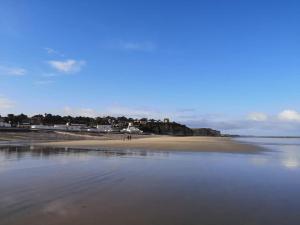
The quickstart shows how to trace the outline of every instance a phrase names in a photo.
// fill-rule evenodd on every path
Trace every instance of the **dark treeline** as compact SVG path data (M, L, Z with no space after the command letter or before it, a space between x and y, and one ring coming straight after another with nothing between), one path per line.
M156 122L156 120L152 119L143 118L138 120L136 119L124 117L125 116L119 117L113 117L109 116L105 117L97 117L95 118L79 116L74 117L72 116L62 116L58 115L46 114L43 115L41 114L30 117L24 114L15 115L13 114L9 114L5 117L1 118L5 120L3 121L9 123L13 126L15 126L21 124L28 124L37 125L44 124L42 125L64 124L68 123L79 124L84 124L88 126L95 126L100 124L105 125L112 124L125 124L131 122L133 123L137 121L152 122Z

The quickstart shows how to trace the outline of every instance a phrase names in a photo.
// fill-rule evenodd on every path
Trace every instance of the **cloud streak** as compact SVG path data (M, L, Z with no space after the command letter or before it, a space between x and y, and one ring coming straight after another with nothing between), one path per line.
M256 112L252 112L254 113L250 113L248 116L248 119L254 121L265 121L269 118L268 117L265 113Z
M86 62L83 60L79 60L67 59L69 60L60 61L56 60L50 61L48 61L48 64L58 72L67 74L71 74L80 72L82 69L82 67L86 65Z
M46 47L43 49L50 55L57 55L63 57L64 57L64 54L59 51L56 50L52 48Z
M22 76L26 75L27 71L26 69L19 67L12 67L0 65L0 75L7 76Z

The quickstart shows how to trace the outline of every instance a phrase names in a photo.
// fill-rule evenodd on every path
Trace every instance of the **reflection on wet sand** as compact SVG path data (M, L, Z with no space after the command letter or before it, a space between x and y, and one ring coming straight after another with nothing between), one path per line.
M263 157L259 156L255 157L252 157L252 162L256 164L261 164L261 165L269 163L276 163L280 162L282 166L287 168L292 169L300 168L300 139L298 138L243 138L239 138L239 140L248 143L254 143L259 144L265 147L266 151L267 149L271 150L271 152L265 151L263 154L267 154L271 157ZM274 154L274 151L278 152L276 153L278 154Z
M299 145L282 145L276 144L277 147L271 146L273 150L257 154L199 153L182 152L124 151L92 151L74 149L19 146L8 146L0 148L0 224L7 225L31 224L36 225L103 224L108 225L123 224L133 225L154 224L158 225L201 224L240 224L263 225L269 224L292 225L298 225L300 218L300 202L298 198L300 187L300 169L298 165L300 157Z
M87 154L92 154L95 156L104 156L108 157L121 156L166 156L169 154L167 151L162 152L160 151L154 152L156 151L151 151L151 152L144 150L108 150L106 149L100 150L78 149L65 147L63 148L48 147L38 146L31 146L22 145L18 146L1 146L0 149L2 154L1 155L4 159L8 159L13 158L21 159L29 156L34 158L55 156L59 154L66 156L72 155L78 157L87 156L86 152L90 152Z

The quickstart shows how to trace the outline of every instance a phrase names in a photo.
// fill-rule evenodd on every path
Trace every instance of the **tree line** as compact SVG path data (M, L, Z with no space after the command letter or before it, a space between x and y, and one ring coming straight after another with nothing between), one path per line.
M104 125L115 124L124 124L137 121L137 119L130 118L124 117L126 116L118 117L110 117L112 116L100 117L93 118L91 117L78 116L72 117L74 116L66 116L54 115L46 113L47 114L42 115L42 114L35 115L30 117L30 116L23 114L16 115L12 114L9 114L5 117L0 117L5 120L3 121L9 123L13 126L15 126L21 124L28 124L37 125L42 124L46 125L61 124L71 123L76 124L85 124L89 126L95 126L100 124ZM157 121L153 119L141 118L143 119L139 119L139 121L151 122L155 122Z

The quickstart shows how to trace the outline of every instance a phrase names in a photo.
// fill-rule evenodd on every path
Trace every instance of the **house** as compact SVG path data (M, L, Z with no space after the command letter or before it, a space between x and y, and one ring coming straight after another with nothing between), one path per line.
M66 125L62 124L54 125L54 129L56 130L71 131L81 131L86 128L86 125L84 124L74 124L69 123L65 124Z
M142 130L138 129L139 128L133 126L132 123L129 123L128 127L121 130L121 131L119 132L126 133L134 134L132 133L137 134L142 134L143 132Z
M66 126L68 131L80 131L87 128L86 124L75 124L67 123Z
M67 125L61 124L57 124L59 125L55 125L53 126L55 130L62 130L66 131L67 129Z
M0 118L0 127L4 128L2 127L6 128L11 127L11 124L9 123L4 122L4 119L2 118Z
M100 132L112 132L113 130L113 129L112 125L97 125L97 131Z
M31 125L30 128L34 130L50 130L67 131L81 131L86 128L86 125L84 124L72 124L69 123L65 124L56 124L52 126L50 125Z

